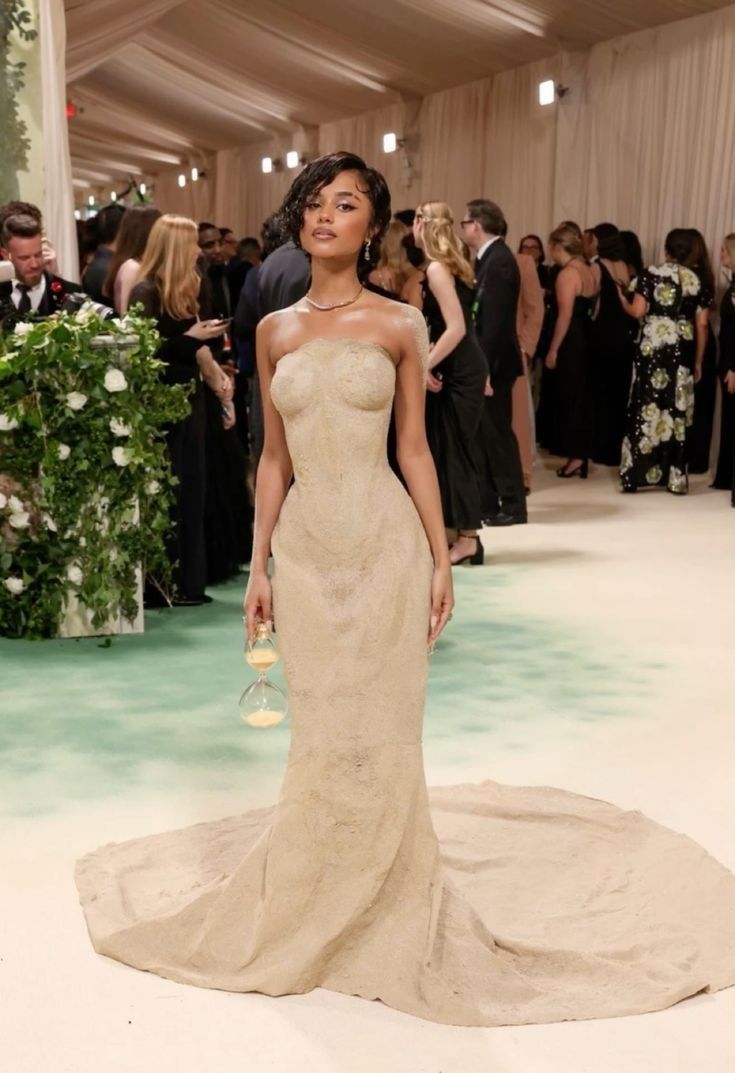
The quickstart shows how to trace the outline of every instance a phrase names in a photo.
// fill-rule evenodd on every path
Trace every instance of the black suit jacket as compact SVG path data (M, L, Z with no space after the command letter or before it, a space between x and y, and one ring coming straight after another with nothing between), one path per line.
M80 292L80 285L66 280L61 277L45 272L46 288L37 311L31 311L27 316L27 320L50 316L59 310L67 295ZM12 300L13 282L0 283L0 307L3 317L9 314L17 316L15 306Z
M516 322L520 288L520 273L516 259L503 240L497 239L475 263L477 284L476 309L476 330L478 339L487 359L491 381L511 383L524 372L517 332Z

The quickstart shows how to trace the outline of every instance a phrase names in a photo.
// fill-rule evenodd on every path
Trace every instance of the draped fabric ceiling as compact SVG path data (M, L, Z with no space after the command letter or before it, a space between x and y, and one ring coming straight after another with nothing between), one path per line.
M66 0L68 93L79 111L68 123L78 201L92 189L102 201L126 186L130 176L154 182L157 206L253 234L279 203L295 173L282 167L269 176L259 170L263 154L282 161L291 147L307 156L342 148L356 150L386 173L397 208L425 199L447 199L458 215L468 197L493 196L507 212L513 242L523 229L545 234L560 218L577 218L584 226L606 218L640 233L646 257L658 256L666 230L675 225L700 227L716 254L722 236L735 226L735 5L716 0L373 0L370 4L326 0ZM565 85L569 91L553 108L538 107L536 85L544 77ZM399 153L383 155L380 136L390 129L407 140ZM195 164L207 177L180 190L176 177Z
M372 0L365 4L328 0L65 0L67 23L67 76L70 97L80 109L69 125L74 177L101 187L131 175L151 177L168 168L206 164L214 151L270 138L380 108L392 102L421 97L564 51L577 51L614 36L725 6L726 0L412 0Z

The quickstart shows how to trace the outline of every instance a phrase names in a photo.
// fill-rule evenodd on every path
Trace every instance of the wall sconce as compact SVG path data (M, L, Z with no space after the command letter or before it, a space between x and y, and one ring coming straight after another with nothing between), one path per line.
M569 91L569 87L556 83L552 80L544 80L538 84L538 97L540 106L547 106L555 103L556 99L562 99Z
M185 188L187 180L185 174L181 173L178 177L178 186L181 188Z
M289 169L293 169L299 166L301 162L300 153L296 150L289 150L286 155L286 164Z

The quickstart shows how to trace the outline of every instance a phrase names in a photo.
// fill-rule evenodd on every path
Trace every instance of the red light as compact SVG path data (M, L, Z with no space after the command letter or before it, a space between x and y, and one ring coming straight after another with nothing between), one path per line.
M76 116L77 112L76 105L72 102L67 102L66 107L66 114L67 118L71 118Z

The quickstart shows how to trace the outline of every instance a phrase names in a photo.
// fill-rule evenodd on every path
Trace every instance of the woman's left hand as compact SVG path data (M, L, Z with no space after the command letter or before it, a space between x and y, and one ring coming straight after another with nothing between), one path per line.
M436 393L441 392L443 385L443 381L435 376L429 371L427 375L427 390Z
M435 565L432 582L430 625L428 637L428 645L431 650L451 616L454 605L453 585L451 571L451 565L448 559L443 565Z
M545 362L546 369L553 370L556 368L557 362L557 353L553 351L549 351L546 357Z
M735 371L731 371L726 372L724 379L724 384L726 389L729 394L735 394Z
M695 364L694 373L693 375L694 383L699 383L702 377L702 362Z

